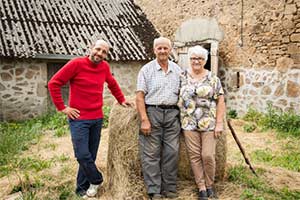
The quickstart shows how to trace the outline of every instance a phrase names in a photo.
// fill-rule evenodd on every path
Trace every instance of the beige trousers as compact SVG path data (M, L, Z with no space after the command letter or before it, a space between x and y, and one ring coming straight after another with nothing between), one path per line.
M214 137L214 133L212 132L185 131L184 131L185 142L187 148L190 161L193 173L194 173L195 181L199 189L203 190L206 188L212 187L214 181L215 173L215 152L216 140Z

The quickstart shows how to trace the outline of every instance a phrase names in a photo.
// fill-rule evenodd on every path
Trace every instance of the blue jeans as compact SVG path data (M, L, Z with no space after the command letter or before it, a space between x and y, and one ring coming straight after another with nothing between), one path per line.
M69 119L69 123L70 127L71 135L75 156L79 164L79 167L77 176L77 180L76 193L79 194L84 194L91 184L100 184L104 181L101 172L96 168L95 162L100 141L102 124L103 119L87 120L75 120Z

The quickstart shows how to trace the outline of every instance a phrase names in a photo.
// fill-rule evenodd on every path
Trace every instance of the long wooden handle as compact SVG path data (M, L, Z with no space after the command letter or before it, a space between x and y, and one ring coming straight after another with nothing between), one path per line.
M247 157L245 151L240 142L230 122L230 119L228 119L227 122L229 128L231 132L233 137L237 144L243 156L245 161L248 165L250 169L253 173L254 174L258 177L258 176L255 171L251 164L249 159Z

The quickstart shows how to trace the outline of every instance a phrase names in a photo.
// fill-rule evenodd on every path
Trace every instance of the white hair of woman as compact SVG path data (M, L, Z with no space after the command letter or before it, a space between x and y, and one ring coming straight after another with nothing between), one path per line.
M202 47L203 46L196 45L196 46L189 48L188 53L188 58L191 58L192 55L199 56L200 56L205 59L206 62L208 58L208 50Z
M190 72L191 68L191 58L194 57L199 57L204 58L205 62L207 61L208 57L208 53L207 49L206 49L199 45L195 45L197 46L190 47L188 51L188 67L189 65L188 69Z

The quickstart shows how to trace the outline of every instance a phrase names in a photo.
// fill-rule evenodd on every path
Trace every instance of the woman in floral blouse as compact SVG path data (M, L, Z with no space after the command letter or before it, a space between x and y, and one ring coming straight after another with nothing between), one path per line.
M215 152L216 138L218 138L222 132L223 128L223 117L225 112L224 93L219 78L211 72L204 68L208 57L208 51L200 46L195 46L189 49L188 55L190 66L181 76L181 86L178 106L180 106L182 127L189 156L196 183L199 189L199 200L205 200L209 197L216 197L215 191L213 190L213 186L215 174Z

